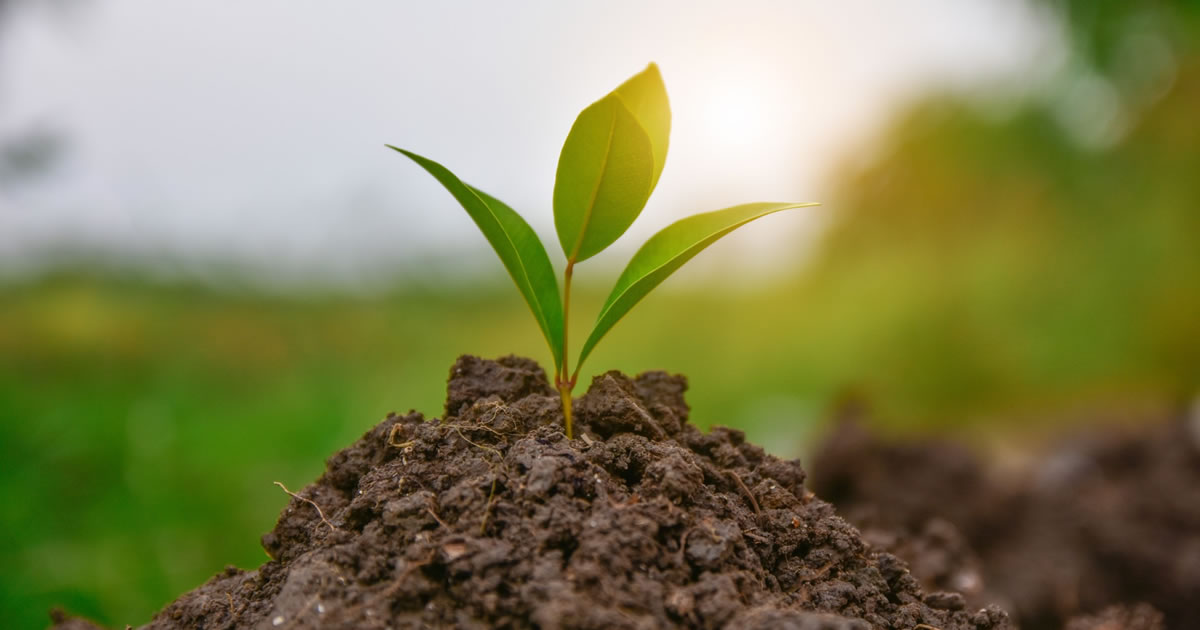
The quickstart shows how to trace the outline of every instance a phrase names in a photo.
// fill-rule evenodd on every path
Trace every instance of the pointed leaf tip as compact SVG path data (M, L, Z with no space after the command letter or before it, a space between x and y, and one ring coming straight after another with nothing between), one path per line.
M671 124L671 114L665 85L658 65L651 61L644 70L626 81L615 90L650 138L654 155L655 168L651 183L651 192L656 186L664 167L668 149Z

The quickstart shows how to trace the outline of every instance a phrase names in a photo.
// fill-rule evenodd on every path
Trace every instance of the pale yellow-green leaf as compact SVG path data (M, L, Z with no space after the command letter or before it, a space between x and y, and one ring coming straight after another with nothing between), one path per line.
M668 149L671 123L671 113L664 82L658 67L655 63L650 63L646 69L629 79L615 90L642 127L651 141L655 166L651 184L651 192L658 182L664 167Z

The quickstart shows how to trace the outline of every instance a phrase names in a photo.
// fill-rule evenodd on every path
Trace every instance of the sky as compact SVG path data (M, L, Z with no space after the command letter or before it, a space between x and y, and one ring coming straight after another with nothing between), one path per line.
M231 263L272 278L328 278L351 284L438 269L471 269L492 255L467 216L428 174L382 146L389 142L431 157L523 213L561 266L550 204L558 152L577 112L653 61L659 63L674 111L670 151L660 185L634 227L594 266L619 267L646 237L684 215L751 201L824 201L835 169L870 157L870 141L904 103L932 90L1023 89L1060 59L1056 29L1026 4L1009 0L714 2L397 2L378 0L336 4L297 0L213 3L195 0L78 1L62 12L28 7L13 13L0 32L0 140L32 128L49 128L63 138L62 154L42 177L0 190L0 266L33 270L65 249L144 260L172 268ZM818 210L785 213L743 230L699 259L694 278L729 269L766 270L801 259L836 207L827 204Z

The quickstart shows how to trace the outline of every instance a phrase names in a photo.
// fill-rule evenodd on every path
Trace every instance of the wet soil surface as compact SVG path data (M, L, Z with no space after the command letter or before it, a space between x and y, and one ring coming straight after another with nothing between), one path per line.
M1131 429L1113 429L1068 437L1021 469L1003 474L999 468L958 445L928 441L900 443L878 440L853 422L841 425L813 460L811 487L861 530L866 540L907 560L926 587L962 591L969 606L994 601L1005 607L1023 629L1127 629L1165 627L1175 630L1200 628L1200 418L1182 419Z
M739 431L718 428L706 434L687 424L686 379L654 371L631 379L614 372L597 377L576 404L579 438L565 439L558 399L535 362L510 356L494 362L467 356L452 367L444 418L428 421L419 414L391 415L357 442L332 456L321 479L298 491L262 543L273 560L250 572L231 567L165 608L149 623L149 628L725 628L815 630L885 629L974 630L1010 628L1006 614L996 607L973 604L952 588L961 577L925 591L902 559L866 543L860 533L805 488L805 473L798 462L780 460L745 442ZM90 627L80 620L62 620L62 629Z

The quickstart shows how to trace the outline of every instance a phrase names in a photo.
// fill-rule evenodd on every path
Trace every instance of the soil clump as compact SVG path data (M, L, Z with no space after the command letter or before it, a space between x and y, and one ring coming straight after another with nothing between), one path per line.
M861 529L866 540L905 559L926 587L960 591L970 605L994 601L1013 614L1015 622L1024 630L1104 628L1129 629L1166 627L1172 630L1200 629L1200 415L1133 428L1093 430L1064 439L1015 472L1005 471L961 446L943 441L894 442L877 438L852 421L839 426L813 459L811 484L817 494L833 503L841 514Z
M511 356L492 362L464 355L451 370L444 418L427 421L419 412L390 416L352 445L329 458L324 476L296 493L262 543L272 559L255 570L228 569L164 608L147 628L543 628L715 628L818 630L998 630L1011 627L1006 614L996 606L977 606L950 589L925 590L898 556L867 544L858 531L805 488L806 474L797 461L783 461L746 442L741 432L720 427L704 434L688 423L685 378L652 371L631 379L613 371L596 377L587 393L575 401L579 439L565 439L558 397L535 362Z

